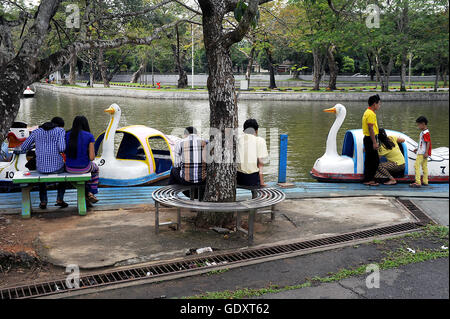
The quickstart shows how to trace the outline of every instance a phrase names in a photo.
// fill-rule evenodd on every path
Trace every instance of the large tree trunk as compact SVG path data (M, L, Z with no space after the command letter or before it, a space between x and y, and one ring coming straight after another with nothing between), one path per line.
M248 88L250 88L250 81L253 64L255 51L255 47L253 45L252 47L248 58L248 62L245 75L245 79L247 80L248 84Z
M330 74L329 79L328 89L332 90L336 90L337 72L338 74L337 66L335 58L335 51L336 47L333 44L328 47L327 51L327 55L329 71Z
M70 59L69 66L69 84L71 85L75 85L76 83L76 76L77 60L77 56L75 52L74 51Z
M0 142L4 141L13 121L16 117L20 107L20 97L27 86L37 80L50 73L49 68L45 68L45 73L39 64L37 58L44 41L49 28L49 21L54 15L59 5L60 0L43 1L36 12L34 22L23 41L17 54L10 61L8 57L2 60L7 63L0 66Z
M184 63L184 59L186 54L186 50L183 50L183 52L180 52L180 46L179 31L178 26L175 26L176 34L176 45L172 45L172 49L174 54L175 60L176 69L179 75L177 88L186 88L188 85L188 81L187 74L183 67Z
M442 74L443 80L444 81L443 86L446 87L448 83L447 79L448 71L448 67L445 67Z
M108 71L106 65L104 61L104 51L103 49L99 49L98 62L98 66L100 70L100 71L104 86L105 87L109 88L110 86L110 79L108 75Z
M133 73L130 83L137 83L141 75L145 68L146 64L147 63L143 60L142 60L138 69L135 73Z
M387 92L389 91L389 87L390 75L394 64L394 60L392 56L388 56L388 62L385 66L383 63L380 55L377 51L375 54L376 60L376 66L377 74L380 78L381 82L381 88L382 92ZM383 74L381 76L379 70L380 69L381 69Z
M268 67L269 65L270 79L269 88L272 89L273 89L277 88L275 80L275 69L272 56L271 51L269 48L265 48L266 53L267 57Z
M440 67L441 66L436 66L435 71L436 72L434 86L434 90L432 91L436 92L437 92L437 91L439 84Z
M210 114L210 124L211 130L210 134L209 147L212 160L208 165L204 200L214 202L228 202L236 200L236 143L234 134L238 123L238 114L235 87L230 49L230 45L225 42L222 33L222 20L225 13L222 1L200 1L203 13L203 27L204 41L208 65L208 76L207 85L209 94ZM197 226L211 225L226 226L231 223L233 216L228 213L197 213Z
M401 80L400 91L402 92L406 92L406 86L407 68L407 64L408 60L407 56L407 52L405 49L402 53L401 60Z
M90 54L89 67L89 85L92 89L94 86L95 76L94 63L93 59L92 54Z
M322 78L323 70L323 64L322 66L323 60L323 54L322 54L320 49L318 48L313 48L312 52L313 56L313 81L314 85L313 90L319 90L320 88L320 83Z

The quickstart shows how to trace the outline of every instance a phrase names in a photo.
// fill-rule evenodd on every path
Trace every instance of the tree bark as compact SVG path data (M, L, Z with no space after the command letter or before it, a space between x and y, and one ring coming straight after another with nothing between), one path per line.
M38 55L45 39L45 36L48 32L50 19L54 16L61 0L48 0L41 3L36 13L33 25L31 26L20 47L17 54L10 60L0 66L0 141L4 140L11 125L17 115L20 105L20 97L27 86L37 80L35 73L44 73L36 63ZM50 70L46 70L48 75Z
M277 88L275 80L275 69L272 56L271 51L269 48L265 48L266 53L267 57L268 67L269 65L270 79L269 88L272 89L273 89Z
M183 67L186 53L186 50L183 50L183 52L180 52L180 46L179 31L178 26L175 26L176 34L176 45L172 45L172 49L175 59L175 65L177 73L179 74L178 83L177 87L180 88L186 88L188 85L188 81L187 74Z
M95 76L94 72L95 73L94 65L93 56L92 52L90 52L89 57L89 85L92 89L94 86Z
M323 70L323 54L322 54L320 49L318 48L313 48L312 52L313 56L313 81L314 85L313 90L319 90L320 88L320 83L322 78Z
M209 148L212 154L212 162L208 164L205 194L204 201L225 202L236 201L236 166L235 162L236 146L234 135L230 137L230 133L234 133L238 122L238 116L231 56L230 49L222 37L222 21L225 11L220 5L221 1L201 1L203 16L203 25L204 41L208 63L208 76L207 85L209 94L210 114L210 127L214 132L210 132ZM197 226L210 225L225 226L231 222L232 218L231 214L221 213L199 213L197 217ZM219 2L211 7L205 8L206 2L210 4Z
M253 45L252 47L248 58L248 62L245 75L245 79L247 80L248 84L248 88L250 88L250 81L253 64L255 51L255 47Z
M434 86L434 90L432 91L437 92L439 84L440 67L441 66L436 66L435 71L436 72Z
M336 47L333 43L328 47L327 51L327 55L329 71L330 75L329 76L329 80L328 89L332 90L336 90L337 72L338 74L337 66L335 58L335 53Z
M223 28L223 19L226 13L234 10L237 2L230 0L199 0L202 13L203 35L208 65L208 76L207 85L209 94L210 114L210 134L206 183L204 200L214 202L228 202L236 200L236 130L238 123L238 111L230 48L232 44L241 41L250 26L251 21L255 15L260 1L256 0L250 0L244 16L234 30L224 33ZM232 214L226 213L198 213L197 218L197 225L219 225L226 226L230 224L233 218Z
M443 81L444 81L443 86L446 87L448 83L447 77L448 71L448 67L445 67L442 73Z
M408 61L407 52L405 49L402 53L401 60L401 82L400 91L402 92L406 92L406 86L407 68L407 63Z
M394 60L392 56L388 56L388 61L386 65L383 64L380 54L377 52L375 52L376 63L377 77L378 75L381 81L381 86L382 92L387 92L389 91L389 87L390 75L394 64ZM380 73L380 68L382 72L382 76Z
M142 60L138 69L135 73L133 73L130 83L137 83L145 67L146 63L144 60Z
M75 85L76 83L76 76L77 60L77 56L75 52L71 55L69 65L69 84L71 85Z
M100 71L104 86L105 87L109 88L110 86L110 79L108 75L107 67L104 61L104 53L103 49L99 49L98 56L98 66L100 70Z

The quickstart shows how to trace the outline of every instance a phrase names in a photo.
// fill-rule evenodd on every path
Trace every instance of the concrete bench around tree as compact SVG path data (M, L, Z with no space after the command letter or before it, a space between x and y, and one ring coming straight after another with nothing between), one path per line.
M77 198L79 215L86 215L87 209L86 210L85 187L85 183L91 179L91 173L81 174L60 173L58 174L41 174L36 171L29 172L17 172L13 179L13 183L20 184L22 193L22 218L30 218L32 210L30 193L33 186L33 184L45 183L66 182L70 183L77 189ZM29 173L29 175L25 174Z
M253 242L254 225L256 210L270 207L270 211L273 219L273 206L285 199L285 194L281 191L275 188L257 188L237 187L252 190L252 198L241 201L231 202L206 202L182 198L178 194L188 190L192 193L198 186L171 185L162 187L152 193L152 197L155 203L155 231L158 235L160 226L176 224L178 232L181 228L181 209L187 209L191 211L206 212L237 213L236 224L236 229L246 234L250 246ZM159 209L160 205L177 208L177 222L159 223ZM241 214L248 211L248 232L241 227Z

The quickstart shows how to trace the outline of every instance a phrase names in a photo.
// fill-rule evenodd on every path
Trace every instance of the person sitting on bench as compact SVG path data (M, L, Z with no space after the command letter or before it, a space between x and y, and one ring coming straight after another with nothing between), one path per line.
M247 119L244 124L244 134L238 137L237 156L237 185L263 187L267 186L264 182L263 173L264 159L268 158L268 153L265 139L258 136L258 131L259 125L255 119Z
M35 146L36 160L36 168L39 173L44 174L52 174L64 172L64 160L62 155L64 152L66 147L65 138L65 133L64 129L54 122L46 122L36 130L32 131L30 135L21 146L20 152L23 153L31 149ZM58 183L57 190L57 200L55 205L64 208L68 206L64 199L66 184L64 183ZM46 183L40 183L39 186L40 203L39 207L42 209L46 209L48 199L47 198Z
M206 151L207 141L202 139L196 135L198 131L193 127L187 127L184 132L184 138L177 143L174 150L174 165L170 172L169 184L192 185L199 185L204 184L206 177Z

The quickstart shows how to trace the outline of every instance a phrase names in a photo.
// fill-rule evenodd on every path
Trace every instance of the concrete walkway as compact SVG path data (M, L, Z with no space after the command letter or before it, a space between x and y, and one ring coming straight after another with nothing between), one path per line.
M34 84L37 90L47 90L55 92L89 96L100 96L129 97L149 99L168 99L175 100L179 99L186 100L208 100L209 96L207 90L192 91L188 90L149 89L139 88L118 87L102 88L98 87L90 88L65 86L61 86L39 83ZM238 100L259 100L282 101L365 101L375 92L368 90L364 91L348 92L309 92L287 91L282 92L276 91L240 91ZM379 92L383 101L449 101L449 95L448 88L446 91L432 92L423 91L399 92Z

